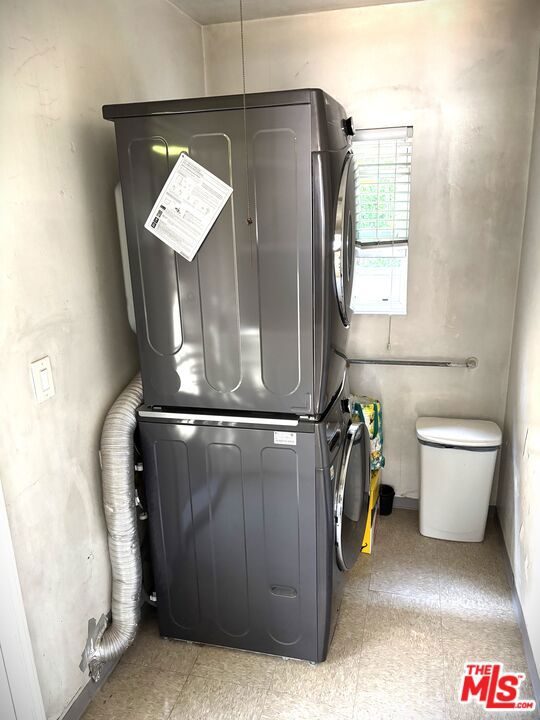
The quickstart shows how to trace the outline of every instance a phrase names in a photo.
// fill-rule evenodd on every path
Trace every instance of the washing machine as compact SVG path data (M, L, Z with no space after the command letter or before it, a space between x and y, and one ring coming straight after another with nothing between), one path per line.
M352 568L360 553L368 506L370 446L368 430L363 423L352 423L345 391L340 392L320 422L288 417L222 415L170 412L143 405L138 411L144 466L160 632L167 637L320 662L325 660L336 620L346 572Z

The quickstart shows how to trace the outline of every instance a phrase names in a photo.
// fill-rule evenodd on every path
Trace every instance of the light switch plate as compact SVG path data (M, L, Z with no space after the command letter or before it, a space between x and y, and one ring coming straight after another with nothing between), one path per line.
M31 363L30 367L34 394L37 402L41 403L55 395L50 358L46 356Z

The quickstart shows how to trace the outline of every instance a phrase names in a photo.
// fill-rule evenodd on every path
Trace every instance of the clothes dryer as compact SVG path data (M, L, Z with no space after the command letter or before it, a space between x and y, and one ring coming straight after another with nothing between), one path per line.
M338 389L343 371L354 263L354 178L351 145L352 123L342 106L321 90L308 89L247 95L245 118L242 95L104 106L103 115L115 123L130 268L145 402L152 406L321 417ZM143 227L146 219L180 153L186 153L233 188L233 193L192 263L185 260Z

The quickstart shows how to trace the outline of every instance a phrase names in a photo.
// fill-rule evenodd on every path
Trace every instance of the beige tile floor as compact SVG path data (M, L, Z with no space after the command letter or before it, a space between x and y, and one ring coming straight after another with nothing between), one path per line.
M487 713L479 705L459 706L456 689L466 660L501 660L509 670L527 672L520 633L513 613L510 590L505 578L501 541L495 521L490 521L483 544L460 544L424 538L418 533L418 516L414 511L396 510L390 517L380 518L374 556L362 556L349 578L337 628L327 661L319 665L160 639L152 616L144 622L135 641L86 712L85 720L368 720L460 720L524 718L538 720L537 713ZM528 680L520 692L523 698L533 697Z

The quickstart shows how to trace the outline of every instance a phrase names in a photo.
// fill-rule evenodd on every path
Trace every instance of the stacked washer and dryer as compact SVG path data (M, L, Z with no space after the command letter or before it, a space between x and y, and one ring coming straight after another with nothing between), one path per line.
M369 469L369 435L364 424L353 423L348 410L345 350L354 263L354 182L351 145L352 123L340 105L321 90L298 90L249 95L235 96L104 106L104 117L115 122L134 308L145 403L137 412L142 447L160 631L163 636L317 661L325 659L337 616L345 571L351 569L360 553L368 505ZM234 189L232 195L193 261L189 263L144 228L144 223L175 162L183 151Z

